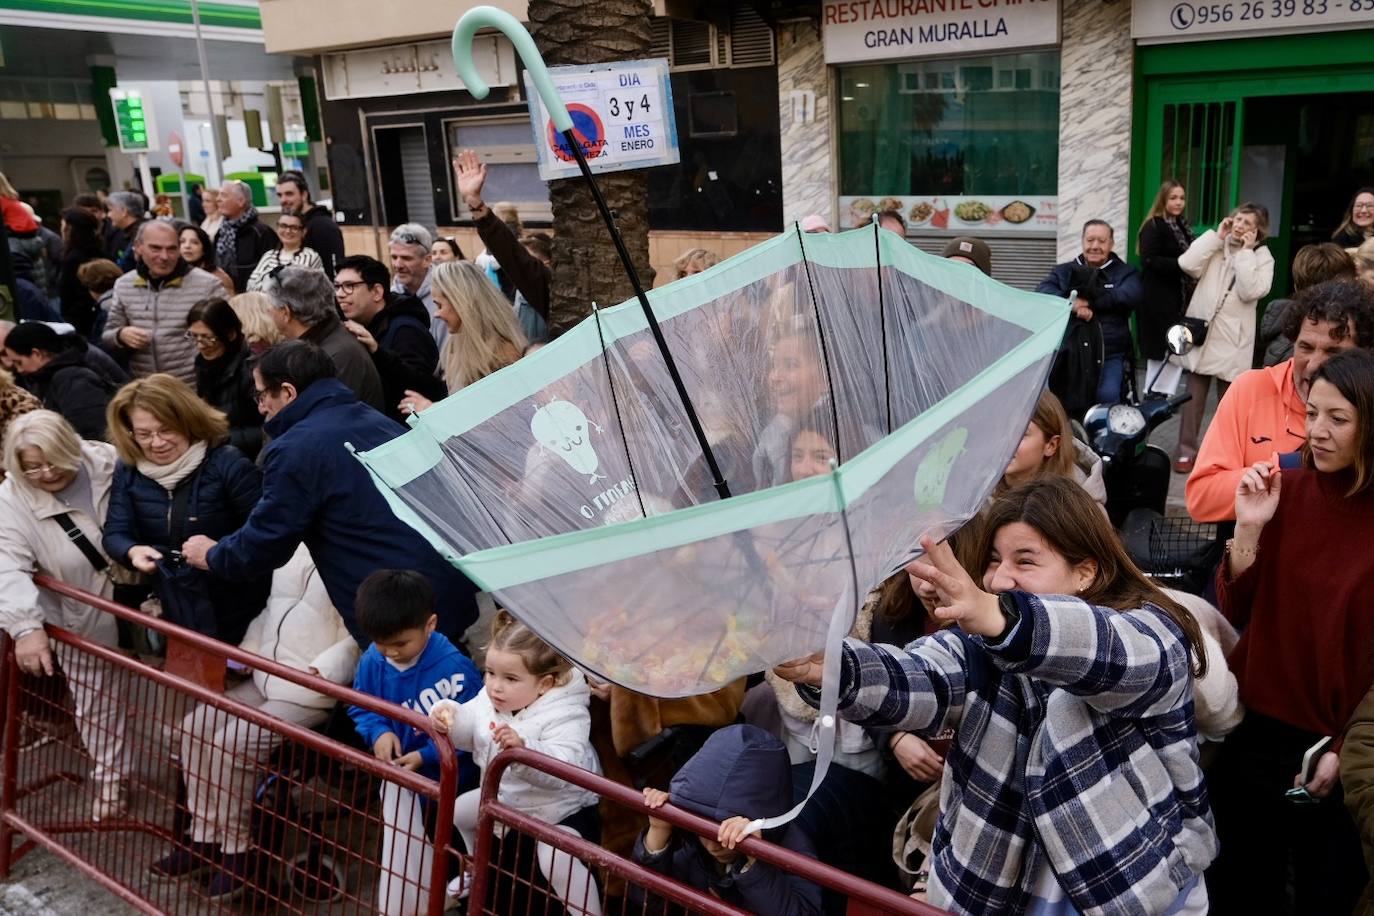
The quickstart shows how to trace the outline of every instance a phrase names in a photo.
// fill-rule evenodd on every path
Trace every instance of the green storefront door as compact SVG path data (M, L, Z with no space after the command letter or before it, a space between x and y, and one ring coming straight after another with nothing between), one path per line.
M1335 164L1319 173L1312 167L1314 132L1324 131L1333 156L1353 156L1351 145L1362 145L1362 108L1374 116L1374 31L1357 31L1137 47L1132 160L1131 227L1139 226L1164 178L1176 178L1188 189L1188 217L1198 232L1215 226L1243 197L1261 199L1272 211L1270 246L1276 266L1272 297L1287 295L1292 252L1298 246L1330 234L1322 220L1333 223L1356 187L1374 178Z

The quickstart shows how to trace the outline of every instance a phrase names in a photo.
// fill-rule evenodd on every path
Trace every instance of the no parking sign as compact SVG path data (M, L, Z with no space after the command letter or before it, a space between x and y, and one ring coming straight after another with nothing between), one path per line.
M551 67L548 74L565 102L573 124L573 134L593 172L605 172L678 163L680 158L667 61L662 58L586 66ZM554 126L527 72L525 80L537 151L539 176L546 181L580 175L573 153L565 138Z

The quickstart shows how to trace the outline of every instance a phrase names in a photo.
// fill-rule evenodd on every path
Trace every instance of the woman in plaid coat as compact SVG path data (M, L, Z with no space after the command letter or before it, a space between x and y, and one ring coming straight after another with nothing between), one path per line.
M900 649L848 639L843 648L840 715L864 726L899 728L929 738L950 727L955 734L942 779L939 817L930 855L929 903L963 914L1202 914L1208 909L1202 872L1216 855L1217 843L1198 756L1193 707L1193 677L1206 667L1195 620L1140 574L1124 553L1096 503L1071 481L1052 477L1012 490L992 506L979 555L987 560L981 589L959 565L947 545L921 541L927 556L907 569L939 590L942 605L935 616L958 623ZM816 656L776 668L813 704L819 699L820 659Z

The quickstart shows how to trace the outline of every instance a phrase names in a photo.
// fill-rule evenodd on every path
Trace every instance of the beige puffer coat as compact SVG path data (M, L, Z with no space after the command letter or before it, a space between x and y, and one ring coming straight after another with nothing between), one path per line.
M54 496L11 476L0 484L0 626L12 635L50 622L108 646L117 643L116 618L72 599L60 598L35 586L31 577L38 571L108 599L114 590L108 576L98 573L53 517L67 511L97 551L101 549L103 524L116 460L114 447L103 442L83 441L82 462L90 477L93 504L98 517L93 519L81 511L70 510Z
M1181 270L1199 280L1186 312L1188 317L1211 321L1204 344L1181 358L1184 368L1196 374L1216 377L1229 382L1251 367L1256 333L1258 300L1267 295L1272 284L1274 267L1273 256L1266 247L1231 250L1214 230L1209 230L1199 237L1177 260Z
M195 387L194 361L197 352L193 343L185 338L187 313L196 302L209 297L225 297L224 287L215 276L198 268L191 268L185 275L167 281L156 288L134 270L116 280L108 320L101 340L108 349L120 346L117 336L121 329L132 326L149 331L153 338L149 346L139 350L130 350L130 374L135 377L144 377L159 372L172 374Z

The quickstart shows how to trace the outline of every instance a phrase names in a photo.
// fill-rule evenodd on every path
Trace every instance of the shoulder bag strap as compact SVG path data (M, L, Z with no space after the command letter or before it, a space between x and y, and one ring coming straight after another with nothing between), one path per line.
M81 552L95 570L99 573L105 572L109 565L106 559L91 542L71 517L70 513L62 513L54 516L53 520L61 526L69 539Z
M199 479L210 454L208 451L206 457L188 480L182 482L172 493L169 515L169 549L179 551L185 540L185 530L193 497L198 493Z
M1214 310L1213 314L1208 320L1209 325L1216 320L1226 301L1233 289L1236 282L1236 277L1233 270L1233 275L1227 287Z

